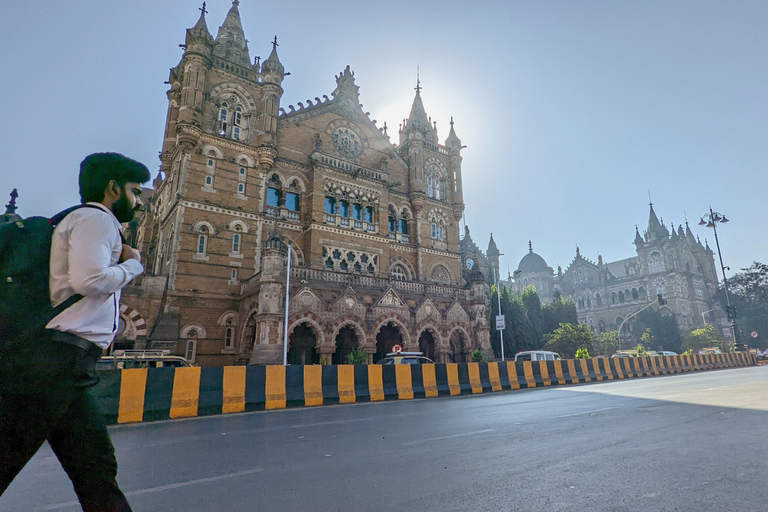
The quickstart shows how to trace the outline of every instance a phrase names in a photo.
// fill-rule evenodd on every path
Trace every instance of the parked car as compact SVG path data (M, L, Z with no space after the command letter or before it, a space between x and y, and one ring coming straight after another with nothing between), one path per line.
M540 351L526 351L520 352L516 354L514 360L517 361L534 361L557 360L562 360L561 356L555 352L539 350Z
M659 356L677 356L678 354L676 352L672 351L658 351L657 354Z
M386 356L378 361L378 364L384 365L403 364L434 364L434 361L426 357L424 357L422 352L393 352L386 355Z
M96 364L96 370L111 370L120 369L143 368L178 367L188 367L192 366L184 357L170 355L170 350L152 351L115 350L111 355L102 356Z

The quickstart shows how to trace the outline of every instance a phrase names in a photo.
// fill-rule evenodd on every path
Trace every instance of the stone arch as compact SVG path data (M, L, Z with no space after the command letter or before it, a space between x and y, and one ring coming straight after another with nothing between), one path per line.
M137 310L124 304L120 306L120 313L123 318L132 324L135 337L143 337L147 335L147 325L146 321Z
M236 325L238 321L238 315L237 311L232 310L228 310L220 316L217 322L218 325L226 325L227 320L232 320Z
M414 217L413 213L411 209L408 205L404 205L398 210L401 217L410 220L414 219Z
M216 86L210 93L209 97L214 101L221 101L226 100L226 96L230 94L235 96L246 109L246 114L256 114L256 104L251 94L243 87L234 83L224 83Z
M292 182L297 182L297 188L302 194L307 192L306 185L303 178L297 174L292 174L287 177L284 182L286 184L285 187L289 187ZM290 188L286 189L290 191Z
M366 335L365 330L362 326L364 325L364 321L355 315L346 315L336 320L330 329L331 337L334 341L342 327L351 326L357 336L361 349L364 345L368 345L368 339Z
M410 344L411 342L410 332L407 326L407 321L399 315L395 313L390 313L377 319L371 332L375 345L375 338L383 326L391 322L397 327L403 339L403 344Z
M424 331L429 330L432 332L436 342L438 346L444 345L442 333L438 324L435 320L430 318L423 321L417 329L415 338L418 340Z
M284 175L278 170L272 168L265 176L266 181L268 187L272 182L270 181L273 176L277 176L278 183L277 184L281 189L286 186L286 179Z
M197 331L197 335L196 338L201 339L207 339L207 332L205 328L199 323L194 322L186 324L181 330L180 333L180 338L188 338L191 331Z
M235 163L242 166L251 167L255 167L256 164L251 156L244 153L241 153L234 157Z
M449 327L445 345L443 349L441 358L444 360L440 362L450 362L450 358L459 359L454 362L463 362L466 357L466 353L472 348L472 339L466 327L462 324L458 323L454 323ZM461 347L453 347L451 341L456 333L466 341L466 344ZM464 349L463 354L459 349ZM456 350L460 351L457 355Z
M428 274L430 280L440 283L445 284L452 284L454 280L452 275L446 264L442 261L437 261L431 265Z
M301 248L295 244L291 245L292 256L292 260L291 264L294 265L303 266L305 263L305 257L303 252Z
M242 330L240 331L240 335L238 343L241 352L246 352L249 348L252 349L255 342L255 334L256 322L255 318L258 313L258 308L254 307L243 317L247 320L244 321ZM249 335L252 337L250 342L254 342L249 345L246 341L246 336ZM249 330L252 326L253 331Z
M195 222L192 227L194 232L200 232L202 227L206 227L208 231L208 234L216 234L216 230L213 224L208 221L204 220L200 220Z
M303 312L289 319L289 325L288 332L289 340L291 335L298 326L305 323L309 324L313 329L317 338L317 348L324 346L326 342L325 331L322 320L316 315L310 312Z
M249 225L241 219L237 218L231 221L227 226L227 230L236 231L236 226L240 226L242 233L248 233L249 229Z
M398 264L402 266L406 270L407 274L408 280L414 280L416 275L415 270L408 260L401 256L395 256L390 258L389 265L390 271L394 265Z
M222 150L216 146L212 144L207 144L201 149L201 153L206 157L213 157L217 159L224 159L224 154ZM213 151L213 155L209 154Z

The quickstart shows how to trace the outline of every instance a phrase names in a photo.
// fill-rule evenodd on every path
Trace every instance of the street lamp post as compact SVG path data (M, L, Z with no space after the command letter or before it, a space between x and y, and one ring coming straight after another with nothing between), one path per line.
M288 329L289 309L290 291L291 259L291 250L293 245L299 237L305 233L311 226L311 224L304 227L300 233L291 241L287 245L288 252L287 257L286 289L285 298L284 330L284 352L283 365L287 367L288 349Z
M497 278L497 287L498 309L498 315L502 317L501 306L501 302L500 298L501 292L500 269L497 269L498 273ZM503 337L503 329L498 329L498 324L497 329L499 333L500 337L501 359L505 362L504 342Z
M719 213L712 210L711 205L708 213L701 217L699 225L713 228L717 250L723 276L723 280L727 303L726 312L728 317L731 321L731 329L734 342L734 346L737 350L743 348L740 342L740 338L739 331L736 320L736 313L735 308L731 305L727 278L725 273L726 268L723 262L721 251L719 245L719 241L717 233L716 226L719 223L723 224L729 222L725 215Z

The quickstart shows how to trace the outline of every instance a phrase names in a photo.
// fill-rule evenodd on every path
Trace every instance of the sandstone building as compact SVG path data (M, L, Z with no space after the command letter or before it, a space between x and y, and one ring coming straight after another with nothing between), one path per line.
M571 297L576 303L579 322L588 325L597 333L615 330L628 318L650 302L657 303L657 293L668 302L660 310L662 314L674 314L682 332L688 332L703 324L702 315L709 321L722 314L712 297L719 285L714 264L713 251L696 239L688 226L668 229L658 218L651 203L648 226L642 236L636 228L634 243L637 255L614 262L604 262L601 256L596 263L582 256L578 247L574 259L564 272L559 266L556 274L533 249L529 241L529 252L521 259L514 279L508 278L504 284L520 292L527 286L534 286L542 300L550 300L557 290L565 297ZM625 323L623 330L628 330L632 321Z
M289 363L343 362L349 352L359 347L373 363L398 343L405 350L420 350L438 362L463 361L477 348L490 354L487 300L499 254L485 256L467 236L462 254L459 225L463 210L461 143L451 123L449 135L441 145L435 123L427 116L418 83L410 114L399 131L397 144L363 111L353 73L348 66L336 78L336 89L326 95L283 109L285 69L278 57L276 37L267 60L250 59L236 0L214 39L207 29L204 10L195 26L187 30L182 61L170 71L167 122L160 158L161 165L148 210L131 233L145 256L146 274L124 291L122 318L125 327L119 342L125 346L168 348L200 364L283 364L286 264L290 256L290 301L288 309Z

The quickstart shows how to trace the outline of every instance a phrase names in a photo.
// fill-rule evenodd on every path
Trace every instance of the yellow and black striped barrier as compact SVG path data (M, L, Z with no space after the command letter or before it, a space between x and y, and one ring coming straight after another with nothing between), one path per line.
M291 407L436 397L571 384L756 365L755 356L745 353L661 357L599 358L573 360L413 365L248 366L133 369L103 372L101 382L94 391L110 423L127 423Z

